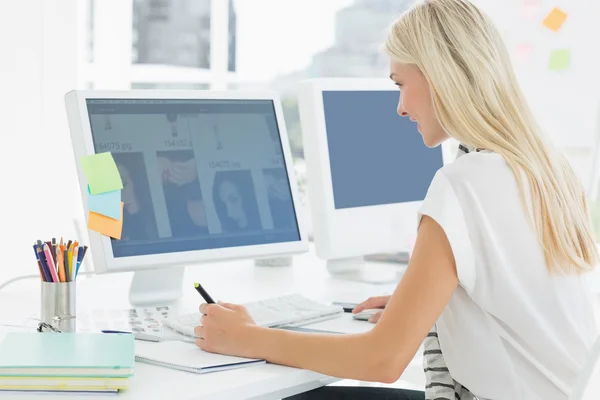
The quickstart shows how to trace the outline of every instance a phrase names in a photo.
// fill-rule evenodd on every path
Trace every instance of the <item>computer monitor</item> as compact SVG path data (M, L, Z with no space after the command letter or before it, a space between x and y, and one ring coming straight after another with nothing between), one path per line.
M124 204L122 236L119 241L88 230L95 273L135 271L130 291L131 304L165 304L181 297L184 265L243 258L259 258L304 252L308 249L291 155L280 102L275 93L216 92L208 91L73 91L68 93L65 100L84 208L87 217L87 181L79 161L84 156L111 151L123 182L121 199Z
M387 282L397 280L395 270L378 277L374 275L375 265L364 270L364 257L376 253L391 253L407 251L416 234L418 209L436 172L450 155L448 149L441 146L429 149L425 146L415 124L408 119L397 114L399 91L389 79L322 79L305 80L299 87L299 104L316 254L327 261L329 271L338 276L352 279Z

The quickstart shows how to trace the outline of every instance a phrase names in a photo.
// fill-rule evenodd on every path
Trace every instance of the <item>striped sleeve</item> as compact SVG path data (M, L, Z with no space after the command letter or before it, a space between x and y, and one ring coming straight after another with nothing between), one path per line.
M424 341L424 350L423 365L426 379L425 396L425 400L476 400L476 398L464 387L453 379L444 360L438 337L437 329L434 324Z
M455 394L454 381L444 361L441 349L439 343L435 324L424 340L424 350L423 354L424 370L426 378L426 386L425 388L426 400L455 400Z

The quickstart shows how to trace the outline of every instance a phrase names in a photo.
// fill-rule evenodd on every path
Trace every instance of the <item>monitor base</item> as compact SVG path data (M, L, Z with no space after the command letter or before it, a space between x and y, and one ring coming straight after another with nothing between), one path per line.
M404 269L403 265L375 262L367 262L360 256L355 258L334 259L327 261L327 269L333 278L375 284L387 284L400 282L401 273Z
M167 305L175 302L183 296L183 280L185 269L182 265L176 267L160 268L136 271L133 276L129 293L129 300L132 305L137 306L154 306Z

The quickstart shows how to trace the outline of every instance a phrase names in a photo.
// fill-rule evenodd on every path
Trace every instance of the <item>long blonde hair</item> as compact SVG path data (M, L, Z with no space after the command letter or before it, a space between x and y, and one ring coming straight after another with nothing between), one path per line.
M385 44L385 49L392 61L402 64L415 64L429 81L435 114L442 128L452 137L469 147L485 149L500 154L514 173L519 186L523 204L533 217L532 221L544 251L547 266L550 272L580 273L593 269L599 258L582 185L565 158L542 134L517 82L507 50L499 33L490 18L467 0L425 0L412 7L393 24ZM523 176L527 182L531 197L531 210L528 204Z

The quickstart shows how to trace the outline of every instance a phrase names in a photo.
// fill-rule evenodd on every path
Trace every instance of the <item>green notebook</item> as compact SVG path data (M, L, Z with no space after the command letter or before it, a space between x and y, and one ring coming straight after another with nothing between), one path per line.
M133 334L55 333L18 333L14 332L7 335L0 345L0 376L64 376L73 377L77 376L94 377L128 377L132 375L135 361L134 338Z

